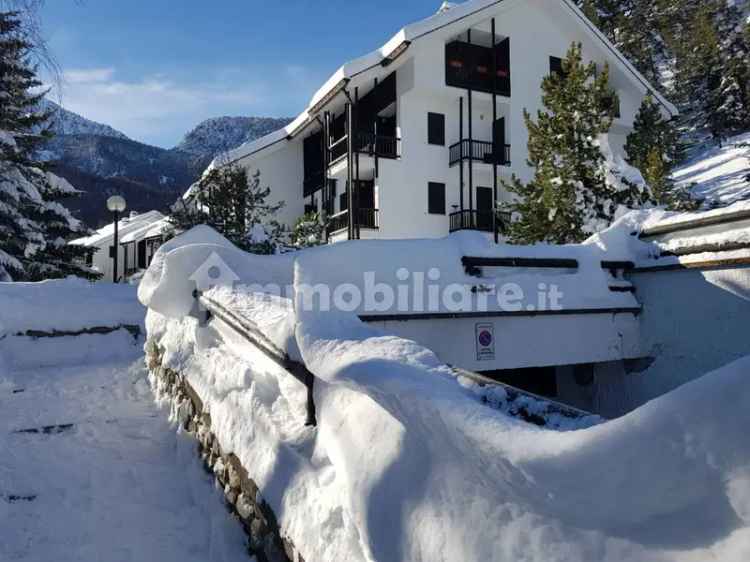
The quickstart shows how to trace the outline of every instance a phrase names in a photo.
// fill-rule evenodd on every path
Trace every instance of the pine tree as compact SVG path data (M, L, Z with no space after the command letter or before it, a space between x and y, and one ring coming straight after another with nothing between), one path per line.
M252 253L265 254L275 253L282 245L287 234L282 226L273 217L284 206L283 202L272 204L266 202L270 192L270 187L261 187L260 172L256 171L250 178L244 167L229 164L209 170L197 184L194 197L190 204L184 205L169 218L177 234L199 224L206 224L212 227L241 249Z
M28 55L33 46L25 39L25 34L17 14L12 12L0 12L0 98L3 102L0 106L0 266L3 270L0 274L5 278L34 280L74 274L96 279L96 274L82 264L90 250L79 247L64 247L69 238L85 235L87 230L59 203L60 199L77 193L70 185L44 170L44 166L34 158L35 150L49 137L47 126L50 114L38 109L45 92L39 90L41 84L28 60Z
M309 212L297 220L289 238L292 246L299 249L313 247L321 245L325 243L325 235L326 225L319 212Z
M619 182L606 167L606 161L599 141L612 125L615 94L608 85L609 73L607 66L598 73L595 63L583 64L580 44L573 44L563 63L563 75L551 74L542 81L544 111L539 111L535 122L525 110L525 119L529 134L529 165L536 171L533 179L528 185L515 178L505 187L519 197L508 208L514 218L508 229L511 242L527 244L542 241L557 243L579 242L611 222L619 205L637 207L648 201L650 194L642 187Z
M654 202L673 210L690 210L696 208L699 202L691 197L689 190L678 188L671 177L674 166L678 162L681 155L681 147L678 134L673 122L664 118L659 107L650 95L644 99L635 120L633 132L628 135L625 147L629 164L640 170L653 195Z

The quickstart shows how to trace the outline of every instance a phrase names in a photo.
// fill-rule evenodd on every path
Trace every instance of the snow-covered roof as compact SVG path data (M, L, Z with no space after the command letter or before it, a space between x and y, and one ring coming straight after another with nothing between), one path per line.
M416 41L422 37L460 20L506 2L518 2L522 0L469 0L460 4L445 2L437 13L427 18L404 27L380 48L341 66L313 96L305 110L287 126L256 140L246 143L222 156L222 160L212 162L210 167L218 166L244 158L286 139L316 115L322 109L316 106L345 86L347 82L365 72L379 68L382 62L401 46ZM645 87L666 110L670 115L677 115L678 111L625 57L583 13L572 0L559 0L570 12L572 17L595 39L603 43L607 50L611 51L616 64L634 81Z
M124 237L135 230L141 229L165 218L163 214L158 211L153 210L130 217L119 220L119 236ZM114 223L110 223L94 232L92 235L71 241L69 244L85 246L102 246L109 242L114 236Z
M162 235L164 229L170 224L168 218L163 218L153 222L149 221L140 227L129 232L121 238L120 243L125 244L134 242Z

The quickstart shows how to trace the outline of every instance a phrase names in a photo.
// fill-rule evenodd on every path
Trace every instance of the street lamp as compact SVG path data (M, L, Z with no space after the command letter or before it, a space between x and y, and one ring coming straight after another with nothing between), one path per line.
M116 195L107 199L106 205L108 210L113 213L114 221L114 243L112 251L113 265L113 282L118 283L118 257L119 253L118 242L118 236L119 220L120 214L124 212L126 208L126 201L122 196Z

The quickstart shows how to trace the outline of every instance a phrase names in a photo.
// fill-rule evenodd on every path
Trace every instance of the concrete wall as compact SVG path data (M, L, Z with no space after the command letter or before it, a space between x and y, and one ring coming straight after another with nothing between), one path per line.
M655 362L645 373L632 375L634 406L645 402L750 353L750 268L745 266L710 270L667 271L635 274L631 276L644 310L640 320L643 352L655 358Z
M302 137L298 137L291 142L284 141L268 148L255 155L241 159L236 163L246 169L250 178L256 171L260 171L261 187L270 187L271 192L267 202L273 204L284 201L284 206L275 216L276 220L291 227L299 217L304 214L303 186L303 165L304 167Z
M638 322L632 314L591 315L442 319L375 322L371 324L393 334L415 341L436 352L443 362L472 371L484 371L613 361L640 356ZM477 324L492 324L494 333L494 357L479 359L477 344Z

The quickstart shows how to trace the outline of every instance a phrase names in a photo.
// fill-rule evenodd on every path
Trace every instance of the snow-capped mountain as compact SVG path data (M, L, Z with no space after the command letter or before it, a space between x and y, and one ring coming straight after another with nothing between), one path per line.
M129 139L126 135L108 125L92 121L62 107L56 103L48 99L44 99L42 105L44 109L48 109L52 111L52 116L50 122L52 126L52 132L56 135L91 135L109 137L121 139Z
M292 119L286 118L248 117L235 117L226 116L208 119L202 122L189 132L174 149L199 156L207 156L214 157L219 154L237 147L246 142L254 140L279 129L289 123Z
M204 121L187 134L177 147L166 149L152 146L135 141L108 125L95 122L63 108L50 100L43 100L44 107L52 110L52 131L55 136L40 149L39 157L49 162L57 174L86 193L80 198L69 203L77 216L93 228L109 220L105 205L106 198L113 193L120 193L127 198L129 208L136 211L165 210L196 180L214 157L224 151L260 137L287 124L291 119L255 117L220 117Z

